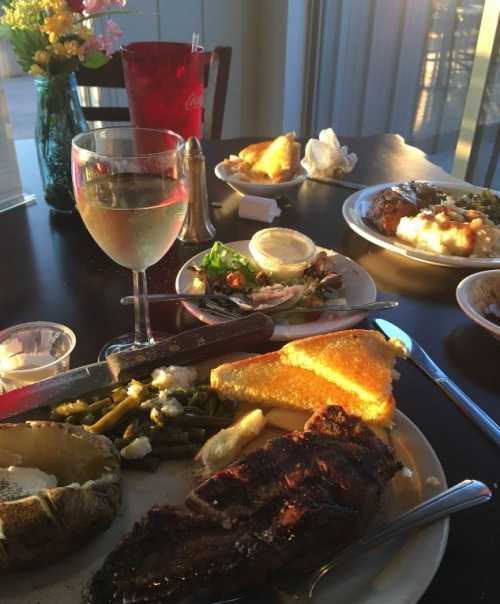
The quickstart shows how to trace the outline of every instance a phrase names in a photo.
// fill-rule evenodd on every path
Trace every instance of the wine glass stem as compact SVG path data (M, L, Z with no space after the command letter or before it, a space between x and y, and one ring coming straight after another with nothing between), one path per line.
M150 325L149 310L149 305L147 295L147 282L146 271L133 271L133 286L134 306L135 328L134 346L144 346L153 343Z

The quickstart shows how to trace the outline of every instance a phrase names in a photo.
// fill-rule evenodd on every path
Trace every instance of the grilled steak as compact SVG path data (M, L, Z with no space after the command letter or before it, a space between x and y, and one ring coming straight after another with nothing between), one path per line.
M317 556L328 554L347 545L361 534L377 509L384 486L400 466L394 459L391 451L360 419L347 415L340 407L330 406L316 412L303 431L270 440L265 447L255 451L198 486L187 498L185 508L162 507L152 509L110 555L93 579L86 594L86 601L93 604L189 602L205 598L223 598L267 581L273 573L287 564L305 568L317 562Z
M404 216L415 216L418 212L416 204L412 203L404 197L398 192L390 188L386 188L375 195L369 208L366 217L367 221L374 225L377 230L381 233L388 236L395 236L400 219Z

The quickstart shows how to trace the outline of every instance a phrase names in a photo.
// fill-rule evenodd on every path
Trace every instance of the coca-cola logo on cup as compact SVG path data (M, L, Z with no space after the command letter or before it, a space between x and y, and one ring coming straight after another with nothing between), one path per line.
M196 95L193 91L190 95L186 100L185 105L185 109L188 110L194 109L202 106L203 102L203 95Z

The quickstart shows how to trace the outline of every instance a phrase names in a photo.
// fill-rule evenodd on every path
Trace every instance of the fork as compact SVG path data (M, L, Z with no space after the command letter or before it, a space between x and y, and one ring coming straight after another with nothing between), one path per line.
M398 306L399 302L395 301L379 301L377 302L354 305L342 305L334 304L315 307L295 307L288 309L278 310L269 314L279 316L291 314L299 312L302 313L315 313L328 311L333 312L375 311L379 311L394 308ZM227 307L223 307L211 300L204 300L203 305L212 313L222 317L231 318L237 318L241 317L244 311L233 310Z
M366 536L345 549L332 559L324 564L310 575L305 577L289 576L280 584L276 584L266 588L258 602L269 604L285 603L292 600L298 604L311 601L314 593L320 581L339 565L385 542L416 528L425 526L454 513L488 501L492 495L491 491L486 485L479 481L467 479L412 508L392 521L370 532ZM241 594L225 600L219 600L211 604L229 604L233 602L246 600L255 594Z

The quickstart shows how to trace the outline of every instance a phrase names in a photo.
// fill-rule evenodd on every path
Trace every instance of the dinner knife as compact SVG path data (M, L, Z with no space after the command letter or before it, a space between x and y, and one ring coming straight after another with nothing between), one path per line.
M205 326L184 332L150 346L110 355L105 362L95 363L73 369L53 377L6 393L0 396L0 421L42 406L73 399L111 387L135 377L142 377L160 365L195 363L204 359L222 355L237 350L249 350L269 339L273 333L274 325L271 319L262 313L255 313L246 317L211 326Z
M408 334L400 328L385 319L374 319L373 323L386 337L400 340L408 351L409 358L435 382L461 410L472 421L498 446L500 446L500 426L454 383L442 370L419 344Z

